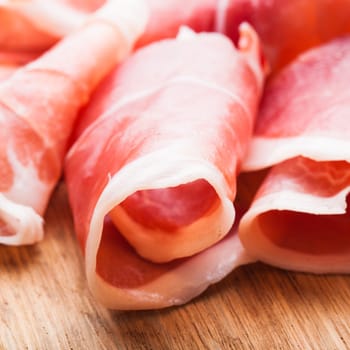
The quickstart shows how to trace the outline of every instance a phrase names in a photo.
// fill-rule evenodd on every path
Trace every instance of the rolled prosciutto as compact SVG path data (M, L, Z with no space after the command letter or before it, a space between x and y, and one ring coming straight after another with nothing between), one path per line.
M42 218L52 191L61 174L62 164L70 134L79 109L86 103L91 92L106 74L110 72L117 62L124 58L129 51L137 37L141 33L146 22L146 15L140 1L128 1L127 5L121 1L110 1L97 13L86 21L80 30L67 37L50 51L38 59L18 70L7 79L3 80L0 85L0 235L0 242L13 245L34 243L43 237ZM110 18L109 12L118 10L120 17Z
M107 307L117 309L150 309L185 303L225 276L236 266L249 260L232 228L235 216L233 201L236 191L236 177L250 139L263 83L264 69L258 40L253 30L246 23L242 27L238 50L233 46L230 40L219 34L198 34L182 32L177 39L159 41L139 50L129 58L100 85L83 114L77 129L77 138L66 159L65 176L77 234L85 255L87 279L93 294Z
M301 53L311 48L326 42L340 35L350 32L350 0L295 0L291 1L279 0L219 0L217 29L230 37L236 42L238 38L238 26L243 21L249 22L256 30L262 42L263 48L272 73L276 72L294 59Z
M30 0L24 1L2 0L0 4L0 21L1 25L0 38L0 50L6 50L10 52L20 52L40 53L46 50L63 37L79 27L90 13L102 7L105 3L114 0L49 0ZM173 37L177 35L180 26L188 26L197 31L212 31L215 26L217 0L189 0L185 1L173 0L146 0L149 14L146 27L135 46L139 47L160 39ZM118 16L118 10L109 14Z
M245 248L262 261L284 268L314 272L350 272L350 237L349 233L350 221L349 211L350 173L350 130L349 126L350 104L350 35L335 40L302 55L271 82L266 89L256 126L250 152L244 165L245 170L255 170L267 167L272 167L257 193L250 208L240 223L239 234Z
M15 1L11 0L4 0L0 2L0 21L1 25L0 38L0 50L11 52L41 53L47 50L61 38L78 28L86 18L89 12L97 9L99 5L103 4L106 0L89 0L84 2L77 0L53 0L49 1L43 0Z
M278 71L303 51L332 39L340 35L350 32L350 25L348 19L350 15L350 2L346 0L295 0L291 1L277 0L146 0L150 15L144 32L136 43L137 48L161 39L175 37L181 26L188 26L197 31L218 31L230 37L236 44L239 37L238 30L240 24L245 21L249 22L255 29L262 41L264 52L270 65L271 73ZM21 51L36 53L45 51L60 39L78 27L88 13L95 11L105 4L106 0L28 0L24 1L2 0L0 4L0 50Z
M238 50L221 34L205 34L183 33L176 39L160 41L137 51L100 85L83 114L77 129L77 139L67 155L65 170L66 181L77 234L85 255L87 280L93 293L106 307L117 309L150 309L185 303L225 276L236 266L249 260L232 228L235 212L232 202L236 192L236 177L251 135L264 77L260 48L256 35L248 25L242 25Z

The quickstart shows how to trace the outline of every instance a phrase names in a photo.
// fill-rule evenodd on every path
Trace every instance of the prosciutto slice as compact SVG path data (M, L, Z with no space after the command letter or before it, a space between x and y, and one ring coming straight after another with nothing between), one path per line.
M315 272L350 272L350 241L348 232L350 225L349 207L350 177L350 130L349 126L350 104L350 36L337 39L321 47L312 50L302 55L269 84L265 93L256 127L250 155L245 164L245 169L256 169L273 166L257 193L250 208L241 221L239 231L240 237L245 248L259 259L271 264L290 269Z
M5 0L0 3L0 21L2 29L0 33L0 50L6 50L12 52L24 51L34 53L45 51L61 38L79 27L89 13L95 11L105 4L106 0L50 0L33 0L21 1ZM188 26L197 31L206 31L213 30L216 16L216 0L190 0L185 2L176 0L146 0L150 15L143 33L137 42L136 48L157 40L176 36L181 25ZM114 15L118 16L117 10Z
M41 53L48 49L61 38L79 27L86 18L87 14L84 7L75 5L83 3L76 0L51 0L50 2L43 0L17 1L6 0L0 1L0 21L1 25L0 38L0 49L4 51L15 52L20 52ZM97 1L89 1L85 4L94 3ZM86 9L92 11L94 7ZM100 0L101 4L105 1Z
M248 25L242 25L238 51L229 40L220 34L206 34L182 33L177 39L160 41L139 50L102 83L92 98L80 121L76 141L68 153L65 171L67 187L77 234L85 255L87 279L92 293L107 307L117 309L143 309L158 308L186 302L226 275L236 266L250 259L243 250L232 227L235 215L232 202L236 192L236 176L251 135L264 77L260 48L256 35Z
M254 27L262 41L264 51L272 73L279 70L294 59L301 53L315 46L319 45L346 33L350 33L350 2L346 0L295 0L291 1L277 0L219 0L219 13L217 25L217 29L230 37L236 42L238 35L238 26L243 21L247 21Z
M150 13L149 21L143 34L136 43L136 47L140 47L155 41L167 38L175 38L181 26L186 26L197 32L208 31L213 31L215 27L217 12L217 0L188 0L184 1L174 0L147 0Z
M43 237L42 218L52 191L61 173L63 159L67 146L67 142L79 109L86 103L91 92L101 80L129 51L138 35L142 32L147 18L140 1L130 2L126 5L121 1L110 1L97 13L85 22L84 26L37 60L16 71L10 78L3 81L0 85L0 162L1 166L0 177L0 242L13 245L34 243ZM118 10L120 17L110 18L109 12Z
M317 160L343 160L350 161L350 150L349 146L350 130L347 117L350 111L349 103L350 99L349 81L350 35L334 40L326 45L311 50L300 57L267 86L254 130L254 137L250 145L249 155L244 162L244 170L255 170L270 166L286 159L300 155Z

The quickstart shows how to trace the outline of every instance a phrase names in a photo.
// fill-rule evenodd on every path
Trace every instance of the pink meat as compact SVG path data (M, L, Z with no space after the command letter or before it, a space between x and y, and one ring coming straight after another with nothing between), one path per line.
M243 21L249 22L257 32L262 42L264 52L269 63L272 73L276 72L294 59L301 53L311 48L326 42L340 35L350 32L350 2L346 0L295 0L291 1L281 0L219 0L221 14L217 25L218 29L236 41L238 37L238 26Z
M143 34L137 42L135 47L140 47L155 41L176 36L181 26L188 26L197 32L206 31L218 31L230 37L237 43L239 25L243 22L249 22L257 32L262 42L264 51L273 73L279 70L302 52L306 50L350 31L350 25L348 20L350 13L350 4L348 0L295 0L291 1L279 0L146 0L149 8L149 19ZM65 35L74 30L88 13L97 9L104 4L106 0L36 0L17 1L5 0L0 3L0 21L2 28L0 35L0 50L43 52Z
M16 2L6 1L0 4L0 21L2 30L0 32L0 49L14 52L21 51L36 53L45 51L60 39L78 27L88 13L95 11L104 4L107 0L50 0L31 0L24 2ZM216 0L190 0L185 2L176 0L146 0L149 16L147 25L143 34L137 42L136 47L143 46L151 42L176 36L180 26L188 26L197 31L206 31L213 30L216 14Z
M255 128L253 140L250 147L250 152L244 164L244 170L252 170L270 166L286 159L301 155L317 160L350 160L350 149L349 145L350 133L348 118L350 111L350 91L349 87L350 75L350 36L345 36L320 47L309 51L301 56L272 81L267 85Z
M349 209L350 199L350 133L349 129L350 101L350 37L343 37L305 53L289 66L269 84L266 90L256 127L250 155L245 164L245 169L259 169L272 166L256 195L249 209L240 221L239 234L245 248L260 260L284 268L315 272L350 272L350 241L348 231L350 223Z
M85 255L87 276L90 288L100 301L109 307L119 309L157 308L186 302L226 275L235 267L248 260L233 230L229 235L235 214L232 202L236 192L236 176L250 138L263 82L263 71L260 48L256 35L249 26L243 24L239 50L235 49L229 40L218 34L205 34L183 33L175 40L166 40L152 44L136 52L99 86L86 109L78 127L77 138L67 157L65 170L67 186L77 234Z
M214 31L217 12L217 0L164 0L147 0L148 5L149 5L150 17L144 33L136 43L136 47L140 47L161 39L172 38L176 36L181 26L186 26L197 32L208 31Z
M239 235L243 245L251 255L264 262L283 268L302 271L320 273L350 273L350 238L348 232L350 224L349 206L350 202L350 163L343 161L314 161L307 158L297 157L283 162L273 167L257 193L251 206L240 222Z
M83 7L76 4L77 0L52 0L49 2L45 0L33 0L16 2L8 0L0 3L0 21L1 25L0 38L0 50L12 52L20 52L41 53L47 50L60 39L64 36L78 28L86 16L86 10L95 10L95 7ZM90 0L85 3L89 4ZM101 4L105 1L100 1Z
M60 176L63 160L67 147L67 142L79 109L86 103L91 92L101 80L129 51L146 22L145 12L135 12L130 0L127 5L122 2L114 1L109 3L93 16L89 17L82 28L66 38L46 54L15 72L11 77L0 83L0 200L0 242L8 244L27 244L37 242L43 235L42 218L52 191ZM110 19L108 12L118 10L123 19L116 18Z

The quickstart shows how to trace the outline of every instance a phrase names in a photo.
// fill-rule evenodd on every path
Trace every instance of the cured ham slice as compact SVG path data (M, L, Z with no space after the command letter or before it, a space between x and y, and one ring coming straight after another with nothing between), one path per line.
M181 26L187 26L198 32L205 31L218 31L230 37L237 43L238 37L238 27L242 22L247 21L255 28L262 41L265 54L270 64L272 73L280 69L303 51L332 39L340 35L350 32L350 25L348 20L350 13L350 5L348 0L297 0L291 1L269 0L146 0L150 14L149 20L143 34L136 43L136 47L140 47L155 41L166 38L175 37ZM43 52L64 36L79 26L89 12L95 11L104 4L106 0L34 0L19 1L3 0L0 4L0 21L2 28L0 35L0 49L11 51Z
M349 102L350 98L349 84L350 36L346 36L334 40L327 44L309 51L301 56L266 87L250 148L249 156L244 160L244 170L255 170L270 166L286 159L300 155L317 160L343 160L350 161L350 130L347 117L350 112Z
M307 158L297 157L283 162L273 167L260 188L250 208L242 218L239 229L240 238L247 251L261 261L283 268L316 273L350 273L350 239L349 235L350 219L349 211L350 173L350 163L342 161L315 161Z
M0 49L4 51L15 52L26 52L39 53L43 52L49 48L63 36L78 28L84 19L84 14L80 11L72 6L73 1L67 5L64 0L53 0L49 2L44 0L16 1L7 0L0 2L0 21L1 25L0 40Z
M226 275L236 266L249 260L232 229L235 214L232 202L236 192L236 176L251 134L264 76L260 49L257 37L248 25L242 25L238 51L229 40L220 34L181 34L177 39L160 41L137 51L99 86L86 109L78 127L77 139L67 155L65 172L67 187L77 234L85 255L87 279L93 294L108 307L116 309L143 309L158 308L186 302Z
M137 48L158 40L168 38L175 38L181 26L186 26L197 32L208 31L213 31L215 27L217 12L217 0L190 0L186 1L172 0L146 0L149 6L150 16L145 31L136 44Z
M91 92L101 80L129 51L138 35L142 32L147 19L146 13L141 1L128 1L127 5L121 1L110 1L97 13L89 18L82 28L66 38L43 56L15 72L11 77L0 84L0 162L1 166L0 177L0 242L8 244L25 244L34 243L43 237L42 218L52 191L60 175L68 139L79 109L86 103ZM109 18L110 11L119 11L119 17Z
M2 23L2 30L0 34L0 49L11 51L43 52L64 36L79 27L89 13L103 6L106 0L50 0L35 0L19 1L5 0L0 3L0 23ZM216 13L216 0L190 0L185 3L177 0L146 0L150 16L143 34L137 42L136 47L143 46L151 42L176 36L180 26L188 26L197 31L213 31Z
M266 57L271 67L271 73L279 70L288 63L292 61L297 55L315 46L319 45L346 33L350 33L350 24L349 20L350 12L350 2L347 0L295 0L291 1L275 0L219 0L219 10L220 14L218 18L217 29L224 33L236 41L238 37L238 32L237 28L242 21L247 21L255 28L262 42Z
M348 232L350 225L350 151L350 130L348 121L350 113L350 36L337 39L321 47L312 50L302 55L271 82L266 90L256 128L251 152L246 163L246 169L256 169L272 166L255 197L251 206L241 221L239 229L240 238L245 248L260 260L284 268L313 272L350 272L350 241Z

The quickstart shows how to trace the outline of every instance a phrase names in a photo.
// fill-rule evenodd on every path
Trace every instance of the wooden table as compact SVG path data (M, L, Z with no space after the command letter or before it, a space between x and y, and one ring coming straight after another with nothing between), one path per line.
M0 247L0 349L85 349L129 349L133 350L184 349L313 349L350 349L350 276L317 276L281 271L262 264L256 264L238 269L220 283L208 289L204 294L185 306L153 311L123 312L106 310L91 297L86 285L82 257L75 238L64 185L57 187L46 216L46 236L43 242L35 246L15 248L11 247Z

